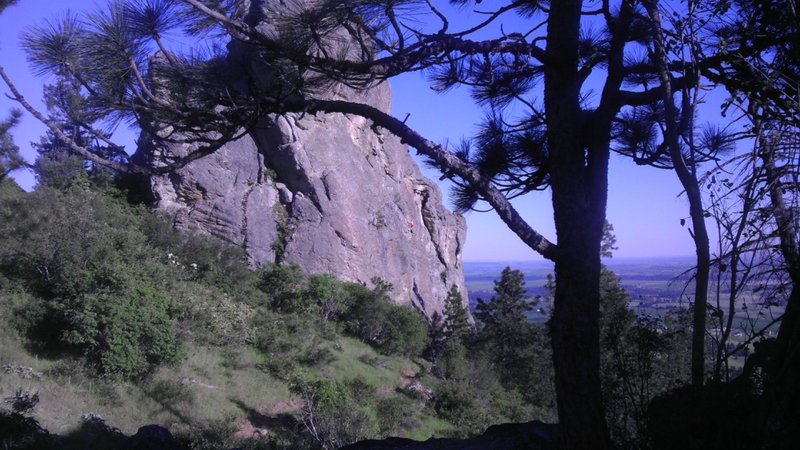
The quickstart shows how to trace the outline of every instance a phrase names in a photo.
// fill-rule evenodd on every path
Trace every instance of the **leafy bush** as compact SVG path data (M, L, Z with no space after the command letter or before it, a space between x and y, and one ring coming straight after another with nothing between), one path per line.
M147 244L147 238L140 228L146 213L142 208L129 206L118 194L98 192L77 181L64 192L44 187L25 197L26 207L35 210L37 214L17 219L16 238L24 237L25 245L16 244L15 251L6 254L3 263L12 263L22 270L5 273L18 279L37 297L20 309L17 323L27 327L30 336L40 341L74 348L87 356L90 363L104 373L114 373L133 377L143 375L159 364L176 360L180 354L180 346L176 338L176 322L172 314L172 303L168 293L172 269L159 259L158 252ZM15 245L13 241L6 240L6 244Z
M66 324L62 332L62 341L81 348L102 373L117 374L129 377L138 377L149 372L160 364L174 362L181 356L181 347L176 338L176 321L170 317L170 301L164 294L143 280L129 284L116 290L87 294L71 300L59 302L54 305Z
M421 315L413 309L404 306L389 304L385 316L386 321L385 325L386 327L385 338L381 348L389 353L410 356L420 355L426 347L428 343L427 323Z
M350 307L353 301L352 297L346 283L338 280L333 276L329 274L313 275L309 277L309 281L305 296L316 304L316 308L320 316L323 321L336 320L340 319Z
M257 286L268 295L271 306L279 311L300 314L311 313L314 307L313 303L305 296L307 283L307 279L298 265L268 265L260 271Z
M417 418L422 408L422 403L413 399L403 396L394 396L378 399L376 403L375 410L377 414L377 424L380 436L395 436L399 435L406 430L412 430L419 427L420 422Z
M411 356L421 354L426 347L429 339L427 322L420 314L410 308L392 303L387 294L391 286L374 279L375 289L371 290L359 285L352 284L348 287L351 297L352 305L345 316L345 324L346 330L366 343L374 346L383 352Z
M291 392L301 398L302 403L300 419L317 444L326 449L338 448L368 438L374 434L375 425L371 417L363 407L354 401L347 385L326 379L309 379L298 377L292 381Z
M466 385L456 382L444 382L436 393L434 404L434 408L438 415L452 423L458 431L457 435L461 437L466 437L470 434L473 434L484 428L485 419L482 411L475 402L475 396Z
M235 298L246 299L253 297L261 297L257 288L258 277L247 265L247 258L242 248L223 241L215 237L174 229L174 219L167 216L155 214L146 214L142 224L142 229L148 239L149 244L160 250L160 254L168 256L170 264L177 270L184 279L203 282L204 284L216 286Z

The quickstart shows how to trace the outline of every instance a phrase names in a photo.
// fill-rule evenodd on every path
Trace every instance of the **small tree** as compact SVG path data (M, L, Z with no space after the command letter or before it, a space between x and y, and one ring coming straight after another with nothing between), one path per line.
M444 315L445 313L444 325L445 335L447 340L456 340L461 341L467 337L472 331L472 326L469 322L469 313L464 303L462 295L457 286L452 285L445 300L445 306Z
M19 109L12 109L10 115L7 119L0 121L0 181L7 176L9 173L26 165L24 160L19 153L19 147L15 144L11 135L10 130L18 124L22 113Z
M533 308L532 299L526 294L524 278L522 272L507 267L502 271L500 280L495 282L495 294L488 302L478 299L475 315L482 325L481 332L482 339L488 342L492 348L493 358L498 365L506 369L506 375L526 365L526 360L532 356L527 350L532 341L531 326L525 313Z
M478 299L475 316L483 324L482 333L500 346L502 354L510 350L518 340L522 338L529 323L525 313L533 309L532 299L526 294L524 278L522 272L505 267L502 272L500 280L494 282L495 295L487 302L482 299Z

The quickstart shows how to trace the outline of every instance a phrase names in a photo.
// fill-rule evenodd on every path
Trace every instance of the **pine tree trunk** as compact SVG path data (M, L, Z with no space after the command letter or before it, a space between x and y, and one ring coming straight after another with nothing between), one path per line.
M563 449L603 449L611 447L601 398L600 381L599 314L600 244L605 214L607 190L608 154L607 135L594 149L591 140L595 137L589 130L580 103L580 88L582 81L578 73L578 53L582 1L564 0L551 3L547 35L547 55L550 61L545 70L545 102L551 165L551 184L555 223L558 236L558 251L555 259L556 287L551 331L559 423Z
M798 231L795 226L790 207L784 200L779 172L775 166L775 148L770 151L762 151L760 155L763 161L767 176L768 186L781 249L792 284L792 288L777 337L770 367L768 371L765 389L764 440L761 448L770 449L796 448L800 443L800 436L797 431L800 424L800 252L797 239Z

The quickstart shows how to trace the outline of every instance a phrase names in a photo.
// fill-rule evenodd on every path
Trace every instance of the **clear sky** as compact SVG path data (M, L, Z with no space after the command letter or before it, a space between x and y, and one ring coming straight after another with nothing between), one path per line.
M680 218L688 218L688 202L679 195L682 190L674 172L637 166L625 158L613 154L610 169L610 179L607 217L614 227L619 249L615 257L648 257L693 255L693 244L686 228L680 225ZM392 114L402 119L409 113L407 123L429 139L438 142L456 142L472 133L482 114L463 90L440 95L428 88L423 78L417 74L409 74L392 81L394 101ZM41 103L42 84L48 80L31 76L24 54L19 47L19 35L25 29L62 14L68 9L77 12L93 8L105 2L80 0L19 0L18 4L9 8L0 17L0 62L29 100L43 110ZM501 261L542 259L539 255L529 249L491 212L471 212L466 215L468 227L464 256L465 261ZM524 218L536 229L552 241L556 241L549 192L530 194L513 202ZM22 124L13 130L13 134L25 157L31 162L35 155L29 144L44 134L44 127L26 113ZM457 12L451 30L477 16L466 9ZM120 143L133 150L134 132L122 130L116 137ZM24 187L31 187L35 181L30 173L18 173L15 177ZM0 98L0 115L5 117L14 103L4 96ZM429 177L438 180L438 173L426 171ZM7 93L7 88L0 84L0 92Z

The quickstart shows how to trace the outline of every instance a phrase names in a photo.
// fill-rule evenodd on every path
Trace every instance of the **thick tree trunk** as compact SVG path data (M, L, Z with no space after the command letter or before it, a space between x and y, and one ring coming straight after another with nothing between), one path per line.
M599 344L599 278L600 272L599 245L595 248L594 230L589 230L592 220L576 208L573 215L575 221L570 224L562 222L559 238L562 242L570 234L579 241L558 258L555 265L556 277L555 306L553 316L550 323L551 329L559 421L564 449L601 449L611 447L601 398ZM561 216L566 219L567 213Z
M800 448L800 383L800 285L794 284L783 318L772 358L772 363L769 369L765 387L766 411L764 425L762 449L795 449Z
M547 57L549 61L545 71L545 101L551 165L551 183L555 222L559 245L555 260L556 282L554 312L550 324L560 431L563 449L603 449L611 446L603 408L600 383L599 310L600 246L606 207L608 147L591 148L593 137L588 126L588 119L580 107L580 87L582 81L578 73L578 55L581 1L564 0L551 3L547 35Z
M775 148L760 152L765 168L773 208L772 212L776 222L780 246L793 285L782 320L767 376L765 390L766 412L763 416L765 420L763 449L787 449L800 447L800 435L798 431L800 424L800 251L797 239L798 234L790 207L784 201L779 172L775 166Z

